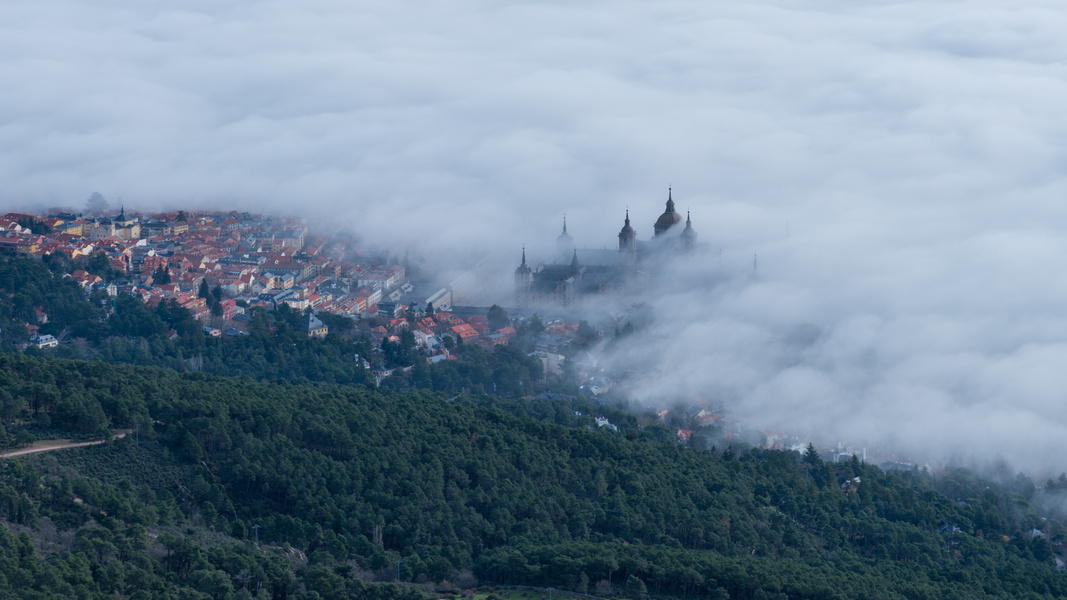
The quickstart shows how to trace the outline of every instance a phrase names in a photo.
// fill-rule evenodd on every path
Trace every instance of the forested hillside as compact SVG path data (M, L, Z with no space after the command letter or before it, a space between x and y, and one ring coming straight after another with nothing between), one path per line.
M1023 496L1013 495L960 472L937 481L919 472L886 472L859 462L827 464L816 455L773 451L709 452L652 439L536 420L521 413L431 394L400 394L359 386L215 377L135 366L8 354L0 355L0 405L5 423L45 420L56 429L134 428L136 433L111 444L3 461L0 485L0 517L8 524L0 550L0 590L93 596L147 594L156 597L186 588L217 598L243 593L290 597L356 597L386 593L357 579L394 579L430 584L477 578L483 583L531 584L604 594L726 598L917 598L1058 597L1067 594L1067 579L1055 569L1049 538L1062 539L1059 524L1041 521ZM951 500L935 486L952 484ZM1027 535L1038 524L1048 537ZM260 548L250 544L257 524Z
M398 391L427 390L455 394L463 391L515 398L548 390L568 389L562 382L542 378L541 362L505 345L491 354L473 345L455 348L456 360L430 364L415 347L414 337L408 332L401 334L399 343L386 341L377 347L364 336L342 335L353 330L353 320L325 313L318 315L330 325L331 333L324 338L308 337L303 328L304 314L283 303L274 311L252 306L246 335L215 337L204 334L201 324L187 310L168 300L150 308L137 297L122 295L112 298L97 290L87 297L82 288L65 274L77 267L92 268L91 260L72 264L51 255L44 261L0 255L0 350L14 351L29 340L26 323L35 323L37 309L47 315L47 323L40 324L40 332L78 341L42 352L32 347L27 352L69 358L87 358L227 376L246 376L258 381L301 378L329 383L373 384L372 374L362 365L364 359L377 369L411 368L407 375L387 378L382 385Z

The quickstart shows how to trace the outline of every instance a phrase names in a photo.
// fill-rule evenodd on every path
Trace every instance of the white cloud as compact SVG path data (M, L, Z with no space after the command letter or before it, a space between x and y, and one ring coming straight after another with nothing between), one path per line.
M1067 320L1064 267L1066 97L1064 11L1057 3L800 1L611 3L363 2L186 2L168 6L111 1L11 0L0 6L0 205L81 205L94 189L139 208L184 204L334 214L371 240L389 243L484 244L516 254L519 245L549 247L564 210L581 245L612 245L627 205L641 238L649 237L668 182L716 257L686 270L698 288L671 290L656 300L664 324L682 330L658 355L668 369L698 365L671 382L716 390L754 418L767 414L843 435L857 432L923 451L939 444L956 453L972 448L1056 467L1056 444L1067 431L1058 403ZM789 342L789 332L808 322L821 333L809 346ZM760 253L760 279L746 279L754 252Z

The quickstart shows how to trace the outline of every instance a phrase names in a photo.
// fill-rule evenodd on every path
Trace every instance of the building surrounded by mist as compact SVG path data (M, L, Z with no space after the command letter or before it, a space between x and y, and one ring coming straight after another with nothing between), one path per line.
M568 232L564 216L563 230L556 240L556 258L551 262L530 266L523 248L521 263L515 271L515 287L516 301L520 307L543 305L568 305L583 298L623 289L647 279L647 274L656 269L658 261L693 251L696 245L696 233L687 214L683 228L681 215L677 211L669 187L665 210L653 225L653 237L646 241L639 240L626 210L623 227L618 233L618 250L577 248L572 237Z
M141 237L141 226L139 217L127 216L122 206L119 215L113 218L99 217L87 223L83 228L84 235L94 241L99 241L114 236L127 240L135 240Z

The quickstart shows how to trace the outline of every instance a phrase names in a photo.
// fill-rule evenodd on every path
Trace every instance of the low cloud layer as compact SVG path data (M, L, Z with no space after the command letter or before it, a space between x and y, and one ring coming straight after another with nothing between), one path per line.
M1005 1L893 3L832 1L539 3L413 2L188 2L167 6L110 1L12 0L0 5L0 201L4 208L82 204L94 189L135 208L189 205L299 212L348 224L372 242L419 249L475 245L517 255L522 244L547 252L564 211L580 246L612 246L626 207L646 240L670 183L680 210L690 209L709 256L680 270L686 283L653 298L667 343L651 352L679 389L722 396L747 418L770 425L800 425L832 437L872 439L912 451L992 458L1065 470L1056 448L1067 432L1062 404L1067 382L1067 285L1063 276L1067 219L1065 69L1067 16L1058 3ZM749 272L758 252L758 279Z

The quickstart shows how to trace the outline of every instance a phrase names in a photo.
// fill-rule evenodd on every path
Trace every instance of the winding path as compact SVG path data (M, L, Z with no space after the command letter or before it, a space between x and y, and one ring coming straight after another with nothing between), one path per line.
M72 442L60 440L46 440L36 445L24 449L0 453L0 459L16 457L29 454L63 449L89 446L102 444L110 440L101 440L86 442ZM122 432L111 437L111 440L116 440L124 437L130 432ZM63 442L57 444L54 442Z

